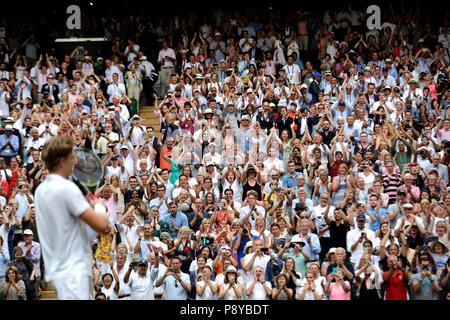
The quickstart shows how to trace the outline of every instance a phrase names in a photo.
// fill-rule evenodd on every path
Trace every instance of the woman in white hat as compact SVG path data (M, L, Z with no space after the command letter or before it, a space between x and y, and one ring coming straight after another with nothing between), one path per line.
M448 254L448 249L446 245L443 241L439 240L433 242L430 249L431 253L431 255L435 261L436 267L437 270L442 269L444 269L447 261L450 257Z
M234 266L229 266L227 270L226 270L224 274L225 278L224 279L224 283L220 285L219 292L219 299L224 300L242 300L242 284L238 282L239 274Z

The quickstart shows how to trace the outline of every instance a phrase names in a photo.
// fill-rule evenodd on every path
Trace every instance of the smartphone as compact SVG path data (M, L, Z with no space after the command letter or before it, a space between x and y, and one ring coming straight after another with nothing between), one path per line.
M224 203L223 202L219 202L218 204L217 202L217 207L224 207Z
M267 252L270 250L267 248L261 248L261 252Z
M419 246L419 250L422 251L422 250L426 250L429 248L426 246Z
M336 273L337 270L336 269L338 268L334 267L332 269L332 273Z
M281 190L281 188L279 187L277 187L275 188L274 189L275 192L280 192Z
M248 234L248 230L244 228L243 231L244 234Z
M170 272L177 273L178 271L178 269L170 269L169 268Z

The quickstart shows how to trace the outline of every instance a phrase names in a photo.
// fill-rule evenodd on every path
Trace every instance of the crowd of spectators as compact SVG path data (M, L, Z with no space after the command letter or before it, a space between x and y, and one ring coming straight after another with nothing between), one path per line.
M92 241L92 286L96 299L305 300L449 300L449 234L450 96L448 92L450 41L448 10L441 20L431 20L414 8L385 6L381 29L367 29L365 8L344 8L337 10L303 11L265 8L248 14L218 9L203 17L187 12L167 21L128 17L122 20L104 16L96 22L109 44L99 55L82 46L59 56L57 49L42 49L33 32L21 34L4 19L0 27L0 111L2 119L0 134L0 296L4 299L38 299L46 286L33 201L33 192L48 174L39 157L45 141L56 135L71 135L77 147L91 149L103 160L105 176L95 193L103 199L112 225ZM145 125L137 112L152 105L161 130Z

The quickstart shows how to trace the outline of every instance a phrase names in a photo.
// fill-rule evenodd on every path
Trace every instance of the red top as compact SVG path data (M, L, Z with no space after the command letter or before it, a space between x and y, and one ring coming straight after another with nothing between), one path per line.
M404 274L401 270L397 270L397 274L396 275L392 274L389 280L386 285L386 296L385 300L407 300L407 288L404 279ZM385 278L389 271L385 271L383 274L383 278Z

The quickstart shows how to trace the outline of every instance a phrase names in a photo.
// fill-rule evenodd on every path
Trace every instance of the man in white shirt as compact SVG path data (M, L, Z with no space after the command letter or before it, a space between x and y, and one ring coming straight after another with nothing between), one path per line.
M127 57L127 61L129 62L133 61L133 58L137 56L140 48L140 46L134 43L135 42L131 39L128 39L128 45L125 50L125 56Z
M164 275L156 281L155 286L158 287L165 283L165 295L164 300L186 300L191 290L190 278L188 274L181 272L180 268L181 266L181 260L177 257L173 257L171 260L169 269L167 269Z
M252 282L246 282L246 294L248 300L268 300L272 293L272 286L270 282L264 280L264 273L263 268L259 267L255 267L253 274L254 278Z
M109 84L107 89L107 93L109 97L109 102L112 102L114 96L116 96L123 97L126 93L126 88L124 84L119 82L119 75L118 73L114 73L112 77L113 81Z
M158 81L160 85L158 95L161 100L167 93L168 88L166 87L166 83L169 76L174 70L174 63L176 60L176 56L174 50L168 47L168 41L163 41L162 48L159 53L157 62L161 65L160 75Z
M243 263L242 267L244 271L250 272L253 274L249 275L249 281L253 281L255 277L255 271L258 267L262 269L262 274L264 275L266 270L267 264L271 259L269 255L267 255L260 250L263 249L263 241L260 239L253 240L254 252L246 255L244 257Z
M35 193L36 220L43 257L46 268L46 281L50 281L55 289L59 300L87 300L92 299L92 252L89 242L97 233L103 232L107 229L109 224L105 206L98 200L91 202L94 208L92 208L76 185L67 179L72 173L76 160L73 139L68 134L51 138L44 147L42 154L42 159L49 173L45 180L39 185Z
M242 52L246 52L250 50L251 46L251 42L254 40L251 38L249 38L249 34L247 30L243 31L243 38L241 39L240 40L238 44L239 44L239 48L240 48Z
M52 123L52 116L50 112L45 113L45 118L43 122L39 125L38 132L40 137L45 141L49 140L52 136L54 136L58 134L58 125Z
M127 261L127 256L123 253L117 253L116 256L116 262L114 267L113 265L113 267L117 274L119 278L119 285L120 283L118 295L119 300L123 299L124 300L128 300L130 295L130 289L129 285L124 282L124 278L129 268L130 262L131 261ZM114 287L115 285L115 278L111 286Z
M153 291L154 285L154 280L156 279L158 272L159 259L155 259L155 265L148 271L148 262L145 260L141 260L134 264L130 262L129 268L124 278L124 283L128 284L130 288L130 300L154 300L154 295ZM136 265L137 269L137 272L133 271L133 269Z
M113 81L113 75L117 73L118 75L118 82L120 83L124 83L123 74L121 70L116 66L113 63L110 59L106 59L105 62L106 67L105 74L105 80L108 85L112 83Z
M290 55L287 60L288 64L283 67L285 71L290 84L296 84L300 83L301 77L301 72L300 67L296 64L294 64L294 60L292 55Z
M241 221L243 221L248 220L250 223L253 230L257 216L265 216L265 209L262 207L257 205L256 202L258 196L256 192L257 191L251 190L248 195L247 198L247 202L248 204L244 207L241 208L240 213Z
M375 233L370 229L366 227L366 217L364 213L357 215L356 220L356 227L352 230L347 233L347 249L351 254L350 262L354 264L356 263L363 253L363 244L365 240L369 240L373 243L375 243Z

